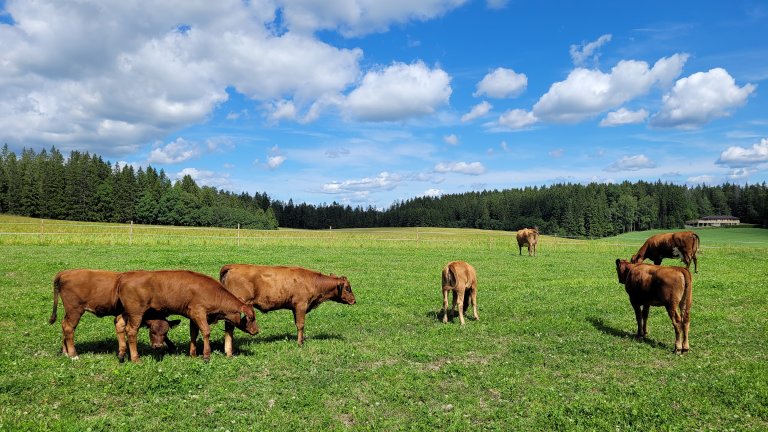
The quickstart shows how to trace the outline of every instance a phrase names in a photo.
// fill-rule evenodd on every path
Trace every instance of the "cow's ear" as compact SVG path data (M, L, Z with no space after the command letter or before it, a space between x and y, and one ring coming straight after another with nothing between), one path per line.
M178 326L179 325L181 321L180 319L175 319L177 320L169 320L168 323L170 328L174 328Z

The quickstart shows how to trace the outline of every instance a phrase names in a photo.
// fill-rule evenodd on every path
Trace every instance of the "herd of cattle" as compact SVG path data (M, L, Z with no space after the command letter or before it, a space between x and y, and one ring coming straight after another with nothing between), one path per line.
M227 356L233 356L233 329L237 328L251 335L259 333L254 307L263 313L280 309L292 310L297 331L297 343L302 346L304 339L304 323L306 314L327 300L352 305L356 302L349 280L345 276L327 275L301 267L228 264L221 267L218 281L204 274L186 270L135 271L122 272L85 269L72 269L59 272L53 280L53 310L48 324L56 322L59 297L65 309L65 315L62 321L62 352L74 360L78 358L74 343L74 332L84 311L88 311L99 317L113 316L118 345L118 358L122 363L129 349L131 361L138 363L137 336L140 326L149 328L151 348L176 348L166 334L181 321L168 319L168 315L182 315L190 320L190 356L196 356L196 342L201 332L203 340L203 359L210 359L210 324L225 320L224 350ZM647 320L650 306L664 306L670 316L676 335L674 353L689 351L688 334L692 296L692 277L688 269L692 261L697 272L698 235L690 231L655 235L649 238L629 261L616 259L616 269L619 282L624 284L636 317L638 339L647 336ZM465 324L464 314L471 303L475 320L479 320L477 301L477 275L473 266L463 261L451 261L442 270L443 322L449 322L448 293L452 292L451 314L457 309L461 324ZM527 246L529 255L535 257L539 233L535 227L516 232L520 255L523 246ZM680 257L687 267L660 266L663 258ZM645 259L652 260L654 264L642 264Z

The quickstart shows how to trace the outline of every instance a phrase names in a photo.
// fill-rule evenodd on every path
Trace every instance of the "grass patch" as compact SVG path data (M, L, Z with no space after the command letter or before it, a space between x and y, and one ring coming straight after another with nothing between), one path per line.
M237 245L178 238L172 242L105 242L85 234L41 241L29 235L25 241L0 236L0 409L0 430L188 430L303 429L422 430L765 430L768 426L768 324L765 298L768 291L768 238L763 230L700 230L702 253L694 283L690 354L673 356L674 331L663 309L654 308L649 319L649 339L634 340L634 315L622 286L617 283L613 262L617 257L628 258L651 233L634 233L610 239L579 241L542 237L538 257L519 256L510 233L422 228L385 230L279 231L271 237ZM327 303L307 315L305 347L297 347L291 314L287 310L257 315L262 332L254 338L236 332L236 358L223 356L223 324L216 324L211 337L214 351L210 364L187 356L188 320L170 333L180 353L153 356L145 329L140 333L142 364L118 364L112 319L84 315L75 335L81 360L76 363L60 355L60 326L46 324L52 308L52 277L60 269L82 267L117 270L185 268L216 276L221 265L236 262L297 265L348 276L358 301L354 306ZM477 267L480 322L441 324L440 269L452 259L464 259Z

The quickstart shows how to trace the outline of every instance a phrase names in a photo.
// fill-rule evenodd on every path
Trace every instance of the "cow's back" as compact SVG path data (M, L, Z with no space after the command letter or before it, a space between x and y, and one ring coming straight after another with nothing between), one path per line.
M141 305L141 306L167 312L185 312L187 308L193 301L205 305L216 301L221 294L221 285L214 279L199 273L183 270L162 270L160 271L137 271L127 272L120 276L118 285L119 295L124 304Z
M688 280L690 280L690 272L686 269L682 267L672 266L664 266L648 264L639 264L630 270L625 286L627 291L631 297L643 303L647 303L655 306L664 305L673 292L681 292L685 290L686 282L686 271L688 274Z
M453 261L448 263L444 269L443 276L444 286L448 281L448 285L455 287L461 287L465 288L470 287L476 282L476 271L472 265L463 261Z
M98 316L115 315L119 312L116 284L120 273L106 270L74 269L60 271L55 278L59 287L61 299L64 305L80 306L85 310L91 311Z
M267 266L244 264L232 264L222 267L220 274L221 281L225 288L244 302L256 306L260 311L265 312L277 309L290 308L295 304L307 301L313 294L313 282L321 273L299 267L285 266Z

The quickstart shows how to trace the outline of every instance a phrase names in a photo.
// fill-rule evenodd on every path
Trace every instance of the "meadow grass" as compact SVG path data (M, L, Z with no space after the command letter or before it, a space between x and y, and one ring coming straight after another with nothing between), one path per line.
M768 430L768 305L768 230L701 229L700 272L694 276L690 354L672 355L674 332L663 308L653 308L649 320L649 337L643 341L634 340L634 314L615 273L614 259L633 255L649 231L589 242L542 237L538 257L519 256L511 233L423 228L417 229L314 231L281 230L261 239L222 243L199 237L176 237L169 241L111 239L85 233L62 236L0 236L0 429L7 430L284 430ZM61 325L47 325L52 305L52 277L65 268L95 268L116 270L184 268L216 276L221 265L235 262L297 265L348 276L358 301L355 306L327 303L307 315L305 346L297 347L291 313L285 310L257 315L262 332L254 337L236 332L236 357L227 359L223 353L223 324L213 326L213 354L209 364L185 354L189 340L187 319L168 336L179 346L179 353L155 353L149 348L146 330L140 333L141 364L119 364L111 319L84 315L75 335L80 361L72 361L60 354ZM441 323L440 270L453 258L471 262L478 271L480 321ZM664 265L681 265L671 259Z

